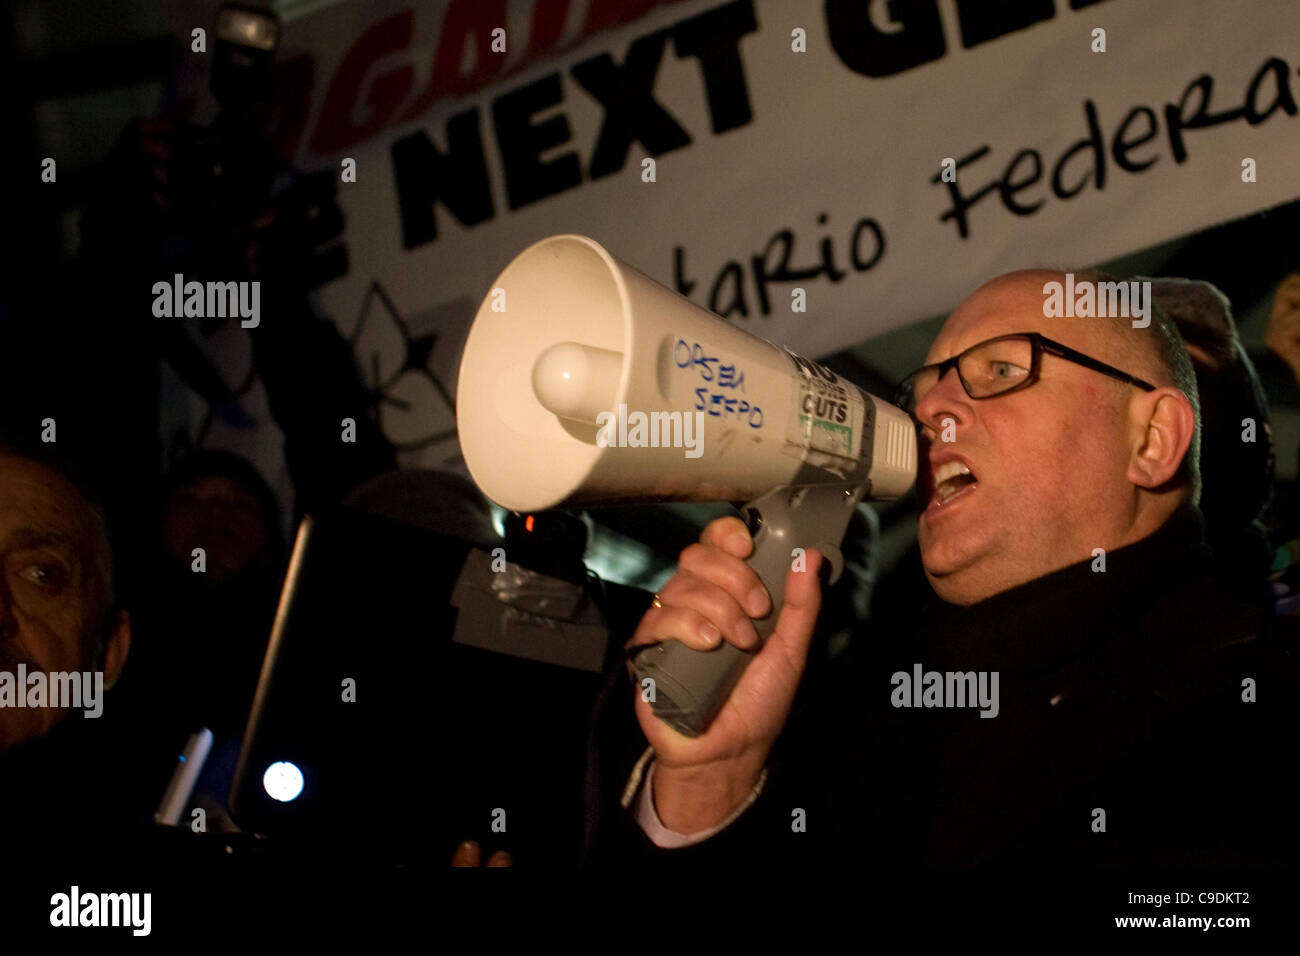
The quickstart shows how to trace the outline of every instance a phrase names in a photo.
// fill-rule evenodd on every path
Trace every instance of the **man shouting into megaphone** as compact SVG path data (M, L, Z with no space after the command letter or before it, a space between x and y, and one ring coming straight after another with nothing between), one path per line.
M1044 305L1059 273L1026 270L984 284L952 313L928 352L927 364L905 381L898 400L920 427L918 539L926 578L942 603L924 619L876 620L802 718L787 726L820 608L817 553L787 576L783 606L775 608L750 565L751 535L739 518L718 518L687 550L628 644L629 650L675 638L700 651L728 642L745 650L760 644L752 619L775 613L777 624L704 734L690 739L659 720L637 687L636 715L651 749L625 779L624 811L602 825L593 859L623 862L647 855L723 864L828 858L853 851L922 865L1011 862L1210 863L1272 860L1296 844L1269 802L1285 790L1260 779L1249 786L1206 755L1227 755L1265 778L1280 762L1268 747L1295 686L1271 658L1275 634L1253 610L1240 606L1217 584L1199 510L1199 410L1192 364L1172 322L1155 306L1145 326L1126 315L1063 316ZM1074 287L1105 278L1081 273Z

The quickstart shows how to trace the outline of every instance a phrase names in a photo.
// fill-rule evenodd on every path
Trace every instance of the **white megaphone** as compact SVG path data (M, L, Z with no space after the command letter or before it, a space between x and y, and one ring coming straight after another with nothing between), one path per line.
M522 511L675 500L748 502L742 512L756 543L749 561L771 595L773 612L754 622L762 640L769 636L782 603L785 578L800 549L815 548L827 558L832 583L843 569L839 545L859 500L900 498L913 485L916 469L916 430L910 416L813 362L737 328L622 262L589 237L561 235L541 240L520 253L497 278L475 317L462 357L456 400L460 444L469 472L486 496L508 510ZM703 653L671 639L641 650L632 661L641 687L650 687L655 714L689 737L704 732L752 656L728 643Z

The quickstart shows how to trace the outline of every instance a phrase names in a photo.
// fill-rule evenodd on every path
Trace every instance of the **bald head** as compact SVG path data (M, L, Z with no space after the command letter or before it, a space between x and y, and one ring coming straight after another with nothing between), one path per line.
M1111 314L1095 317L1052 317L1044 313L1040 332L1067 344L1073 339L1096 347L1094 355L1154 384L1188 388L1190 399L1195 393L1194 371L1176 324L1139 284L1142 310L1149 310L1149 322L1137 319L1137 304L1131 301L1127 314ZM1014 272L998 277L981 287L977 292L1011 289L1031 290L1044 304L1049 299L1048 283L1065 284L1067 272L1035 269ZM1088 283L1095 287L1101 284L1127 282L1101 270L1080 270L1070 273L1075 290Z

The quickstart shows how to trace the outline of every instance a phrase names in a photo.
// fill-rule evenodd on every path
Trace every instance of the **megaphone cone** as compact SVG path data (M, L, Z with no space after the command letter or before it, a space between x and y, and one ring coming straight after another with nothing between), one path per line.
M562 234L531 245L507 266L478 310L463 353L456 399L460 442L469 472L486 495L505 508L518 511L654 500L749 500L776 486L870 477L873 498L903 495L914 478L914 427L906 414L870 396L821 367L731 325L615 258L590 238ZM871 467L874 432L883 431L882 456Z

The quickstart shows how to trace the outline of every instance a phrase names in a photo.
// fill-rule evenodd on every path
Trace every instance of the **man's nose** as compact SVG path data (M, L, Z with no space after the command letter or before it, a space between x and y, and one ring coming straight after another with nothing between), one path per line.
M956 368L948 370L916 405L915 416L929 437L936 435L945 427L945 421L951 419L957 427L968 422L973 414L970 398L962 384Z

